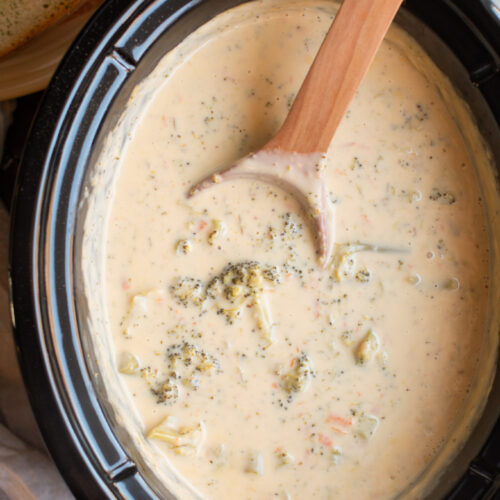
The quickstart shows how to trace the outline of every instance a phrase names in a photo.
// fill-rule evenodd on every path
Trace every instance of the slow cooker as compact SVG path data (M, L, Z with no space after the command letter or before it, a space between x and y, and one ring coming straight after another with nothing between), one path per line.
M138 452L116 418L107 400L93 352L93 339L85 320L85 309L80 300L81 280L75 260L79 256L86 196L95 159L108 132L113 129L135 85L151 71L162 56L194 30L217 14L242 2L238 0L109 0L93 17L77 38L62 62L45 94L31 129L15 186L11 223L10 274L13 323L21 368L34 412L50 453L73 492L78 498L174 498L143 466ZM500 166L500 23L495 2L486 0L406 0L396 21L413 35L455 85L472 109L482 133ZM500 499L500 376L498 372L485 410L474 431L429 498L470 499Z

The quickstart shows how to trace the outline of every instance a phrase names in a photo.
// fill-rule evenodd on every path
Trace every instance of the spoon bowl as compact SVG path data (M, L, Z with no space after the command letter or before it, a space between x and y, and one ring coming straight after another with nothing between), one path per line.
M225 181L246 178L260 181L275 185L289 192L299 201L312 225L316 237L318 254L323 267L327 266L331 259L335 241L335 208L330 199L324 176L326 154L332 139L347 109L370 65L400 5L403 0L344 0L321 46L284 123L276 135L260 150L246 157L229 167L207 177L192 187L188 193L189 197L209 187Z

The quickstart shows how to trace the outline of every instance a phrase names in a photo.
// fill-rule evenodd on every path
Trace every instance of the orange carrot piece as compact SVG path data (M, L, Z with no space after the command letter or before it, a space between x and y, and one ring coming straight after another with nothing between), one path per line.
M332 413L326 417L325 422L335 424L341 427L348 427L352 425L352 419L350 418L347 419Z
M321 444L328 447L331 447L333 443L332 440L323 434L320 433L318 439Z

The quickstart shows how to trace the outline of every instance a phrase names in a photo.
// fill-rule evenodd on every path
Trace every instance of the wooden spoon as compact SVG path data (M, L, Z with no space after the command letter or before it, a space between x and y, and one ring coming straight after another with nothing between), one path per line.
M335 240L335 218L334 207L330 200L324 179L324 159L335 132L350 102L354 96L374 57L400 5L403 0L344 0L322 44L285 121L278 133L259 151L248 156L226 169L211 175L192 187L188 193L189 197L206 188L224 181L240 178L249 178L277 185L294 195L305 209L313 224L318 242L318 252L324 267L330 262Z

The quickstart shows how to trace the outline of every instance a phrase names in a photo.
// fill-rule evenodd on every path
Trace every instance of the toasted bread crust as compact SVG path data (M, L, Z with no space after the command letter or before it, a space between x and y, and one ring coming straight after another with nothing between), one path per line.
M72 11L82 3L82 0L0 0L0 57L22 45Z

